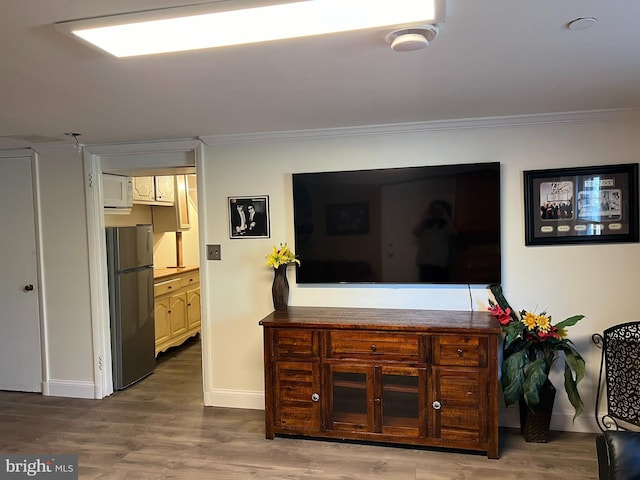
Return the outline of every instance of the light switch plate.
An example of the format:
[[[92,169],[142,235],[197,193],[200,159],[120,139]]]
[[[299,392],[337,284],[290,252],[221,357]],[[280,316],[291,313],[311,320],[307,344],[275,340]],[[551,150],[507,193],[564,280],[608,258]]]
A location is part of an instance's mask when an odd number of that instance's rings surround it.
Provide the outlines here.
[[[210,244],[206,246],[207,258],[207,260],[221,260],[221,245],[219,244]]]

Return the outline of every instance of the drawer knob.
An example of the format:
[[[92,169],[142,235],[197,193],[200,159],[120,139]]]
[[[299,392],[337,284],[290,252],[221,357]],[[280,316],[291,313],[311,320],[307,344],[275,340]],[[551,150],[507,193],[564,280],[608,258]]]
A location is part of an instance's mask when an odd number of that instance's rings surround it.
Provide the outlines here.
[[[458,356],[462,356],[464,352],[463,349],[459,349],[461,348],[457,349],[457,352]]]
[[[313,393],[311,396],[312,401],[314,402],[318,402],[320,398],[320,395],[317,393]]]
[[[372,352],[376,352],[377,348],[375,344],[372,344],[371,346],[371,350]]]
[[[436,410],[440,410],[441,408],[441,403],[439,401],[435,401],[432,403],[432,407]]]

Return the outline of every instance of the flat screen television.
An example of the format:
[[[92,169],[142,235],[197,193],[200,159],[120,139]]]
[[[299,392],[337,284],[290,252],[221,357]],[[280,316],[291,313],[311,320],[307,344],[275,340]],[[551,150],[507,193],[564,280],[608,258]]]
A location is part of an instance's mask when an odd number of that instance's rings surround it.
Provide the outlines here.
[[[301,262],[296,275],[297,284],[373,283],[394,284],[480,284],[501,283],[500,163],[493,163],[427,166],[292,174],[295,238],[295,252]]]

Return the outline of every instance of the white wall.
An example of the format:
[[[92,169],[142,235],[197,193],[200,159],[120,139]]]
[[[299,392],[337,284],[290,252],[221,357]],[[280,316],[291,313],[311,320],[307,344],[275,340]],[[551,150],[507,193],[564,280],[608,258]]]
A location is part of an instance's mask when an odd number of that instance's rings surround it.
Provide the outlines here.
[[[41,216],[41,235],[44,294],[42,305],[47,348],[45,360],[47,364],[43,392],[50,395],[94,398],[94,362],[93,358],[89,277],[89,262],[87,240],[86,206],[84,188],[83,163],[81,153],[72,148],[41,152],[38,162],[38,174]]]
[[[640,115],[593,115],[517,118],[518,125],[490,126],[496,121],[447,123],[435,125],[293,133],[271,136],[209,137],[202,164],[200,202],[201,242],[222,244],[222,261],[205,262],[203,299],[207,303],[204,320],[205,358],[211,369],[204,381],[207,404],[263,408],[262,332],[257,322],[272,310],[270,292],[272,273],[263,261],[272,246],[284,240],[293,245],[291,172],[492,161],[502,162],[503,284],[509,301],[518,308],[548,309],[556,321],[579,312],[588,317],[569,332],[587,361],[587,377],[579,386],[586,404],[586,413],[571,425],[571,408],[562,391],[558,394],[553,428],[593,430],[593,407],[600,352],[590,343],[591,334],[617,323],[640,319],[640,297],[635,276],[640,266],[640,244],[625,244],[537,247],[524,247],[522,170],[637,162],[640,149]],[[78,152],[40,152],[39,167],[45,295],[42,302],[45,316],[49,394],[92,397],[94,380],[89,282],[89,262],[82,158]],[[291,270],[291,305],[307,305],[469,309],[468,291],[461,287],[343,287],[329,288],[297,287]],[[270,195],[271,239],[229,240],[228,230],[227,195]],[[486,307],[487,292],[482,288],[472,290],[474,308]],[[511,407],[501,422],[513,422],[515,407]]]
[[[635,276],[640,267],[640,244],[524,247],[523,191],[522,170],[637,162],[640,149],[640,118],[636,115],[591,115],[542,116],[490,122],[464,122],[401,128],[355,129],[273,135],[210,137],[204,139],[210,146],[205,149],[203,166],[206,195],[202,209],[206,212],[205,243],[221,243],[223,261],[206,263],[207,291],[203,293],[211,304],[207,330],[213,364],[205,397],[210,404],[262,408],[263,381],[262,332],[257,322],[272,310],[270,291],[273,271],[264,266],[264,257],[273,246],[285,241],[294,245],[291,176],[292,172],[499,161],[502,165],[503,284],[508,299],[515,308],[547,309],[556,322],[578,312],[588,317],[570,330],[570,336],[587,361],[587,376],[579,387],[586,405],[585,414],[572,425],[572,411],[557,375],[552,378],[559,389],[552,428],[594,430],[593,409],[600,351],[591,344],[591,335],[613,324],[640,319],[640,303]],[[469,293],[466,287],[393,287],[379,286],[297,287],[290,268],[290,305],[357,306],[469,310]],[[269,194],[271,213],[271,239],[228,239],[227,196]],[[486,308],[487,290],[476,287],[472,292],[474,308]],[[503,413],[502,423],[515,425],[515,406]]]
[[[182,233],[183,256],[183,262],[185,266],[199,265],[199,238],[198,215],[197,207],[191,199],[188,200],[189,216],[191,220],[191,228]],[[177,265],[176,236],[175,232],[168,232],[164,233],[154,233],[154,264],[156,268],[173,267]]]

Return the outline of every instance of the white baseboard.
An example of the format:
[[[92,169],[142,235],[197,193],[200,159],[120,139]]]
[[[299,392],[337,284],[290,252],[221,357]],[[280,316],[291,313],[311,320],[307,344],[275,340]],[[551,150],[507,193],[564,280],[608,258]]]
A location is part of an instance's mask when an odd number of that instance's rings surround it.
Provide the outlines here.
[[[550,430],[586,433],[599,433],[600,430],[596,422],[595,417],[587,412],[584,412],[573,421],[573,412],[561,412],[555,411],[551,419]],[[516,404],[500,411],[499,424],[501,427],[514,428],[520,428],[519,410]]]
[[[233,408],[240,408],[258,410],[264,410],[265,406],[264,399],[264,392],[260,391],[246,391],[240,390],[214,389],[209,391],[204,391],[204,402],[205,406],[209,406]]]
[[[65,381],[57,380],[50,380],[47,382],[42,382],[42,394],[46,396],[50,396],[91,399],[102,398],[95,396],[100,392],[98,392],[94,383],[88,382]]]

